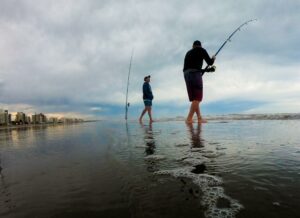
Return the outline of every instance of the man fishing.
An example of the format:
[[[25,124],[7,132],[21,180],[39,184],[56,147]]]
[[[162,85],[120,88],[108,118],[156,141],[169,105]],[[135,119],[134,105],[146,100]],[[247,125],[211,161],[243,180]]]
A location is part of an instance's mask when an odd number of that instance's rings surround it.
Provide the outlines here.
[[[139,121],[142,122],[142,119],[145,113],[148,112],[149,118],[151,123],[152,121],[153,123],[152,114],[152,104],[153,96],[150,84],[150,75],[144,77],[143,92],[143,99],[145,107],[140,116]]]
[[[190,110],[186,119],[186,123],[193,123],[193,117],[195,112],[197,116],[198,123],[204,123],[207,121],[201,117],[200,108],[199,104],[202,100],[203,96],[203,90],[202,69],[203,59],[209,65],[213,64],[215,60],[215,54],[211,59],[207,52],[201,45],[199,40],[194,41],[192,49],[187,52],[185,56],[184,63],[184,67],[183,69],[185,81],[190,102],[191,102]]]

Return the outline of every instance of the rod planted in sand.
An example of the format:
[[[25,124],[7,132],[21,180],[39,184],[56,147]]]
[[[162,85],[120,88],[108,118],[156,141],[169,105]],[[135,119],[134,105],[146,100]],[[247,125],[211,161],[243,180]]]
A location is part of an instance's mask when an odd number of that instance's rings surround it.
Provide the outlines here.
[[[126,96],[125,112],[125,119],[127,122],[128,114],[128,110],[130,103],[129,105],[128,99],[128,95],[129,83],[131,68],[132,63],[133,55],[134,50],[132,50],[132,52],[130,60],[128,75],[127,85]]]

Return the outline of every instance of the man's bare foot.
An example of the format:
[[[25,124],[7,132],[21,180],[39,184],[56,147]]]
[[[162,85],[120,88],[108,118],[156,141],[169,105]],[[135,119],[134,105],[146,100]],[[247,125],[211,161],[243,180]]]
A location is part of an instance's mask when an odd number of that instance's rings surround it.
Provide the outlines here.
[[[207,123],[207,120],[206,120],[202,118],[198,118],[198,123]]]
[[[188,124],[194,123],[193,122],[192,118],[190,121],[190,119],[186,119],[185,122]]]

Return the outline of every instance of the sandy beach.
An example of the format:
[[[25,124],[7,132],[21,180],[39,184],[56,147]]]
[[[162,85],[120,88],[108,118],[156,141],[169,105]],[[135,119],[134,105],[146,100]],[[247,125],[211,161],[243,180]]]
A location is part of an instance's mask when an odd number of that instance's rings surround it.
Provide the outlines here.
[[[300,215],[297,208],[300,198],[300,158],[299,135],[296,130],[300,127],[300,120],[233,120],[229,121],[215,120],[203,125],[194,124],[188,125],[181,121],[165,121],[141,124],[137,122],[111,122],[105,121],[75,125],[43,126],[43,128],[10,129],[0,132],[0,158],[1,174],[0,217],[7,217],[250,217],[296,217]]]

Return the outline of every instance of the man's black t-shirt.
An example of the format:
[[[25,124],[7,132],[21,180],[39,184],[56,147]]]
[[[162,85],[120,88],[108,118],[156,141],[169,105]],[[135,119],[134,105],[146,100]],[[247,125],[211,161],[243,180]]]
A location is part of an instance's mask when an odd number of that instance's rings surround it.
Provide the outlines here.
[[[200,70],[202,69],[203,61],[204,59],[208,65],[212,65],[214,62],[214,60],[210,58],[207,52],[204,48],[200,47],[196,47],[187,52],[184,61],[184,66],[183,71],[187,70],[188,69],[195,69]]]
[[[143,87],[143,99],[146,99],[153,100],[153,96],[151,87],[149,83],[148,82],[144,82]]]

